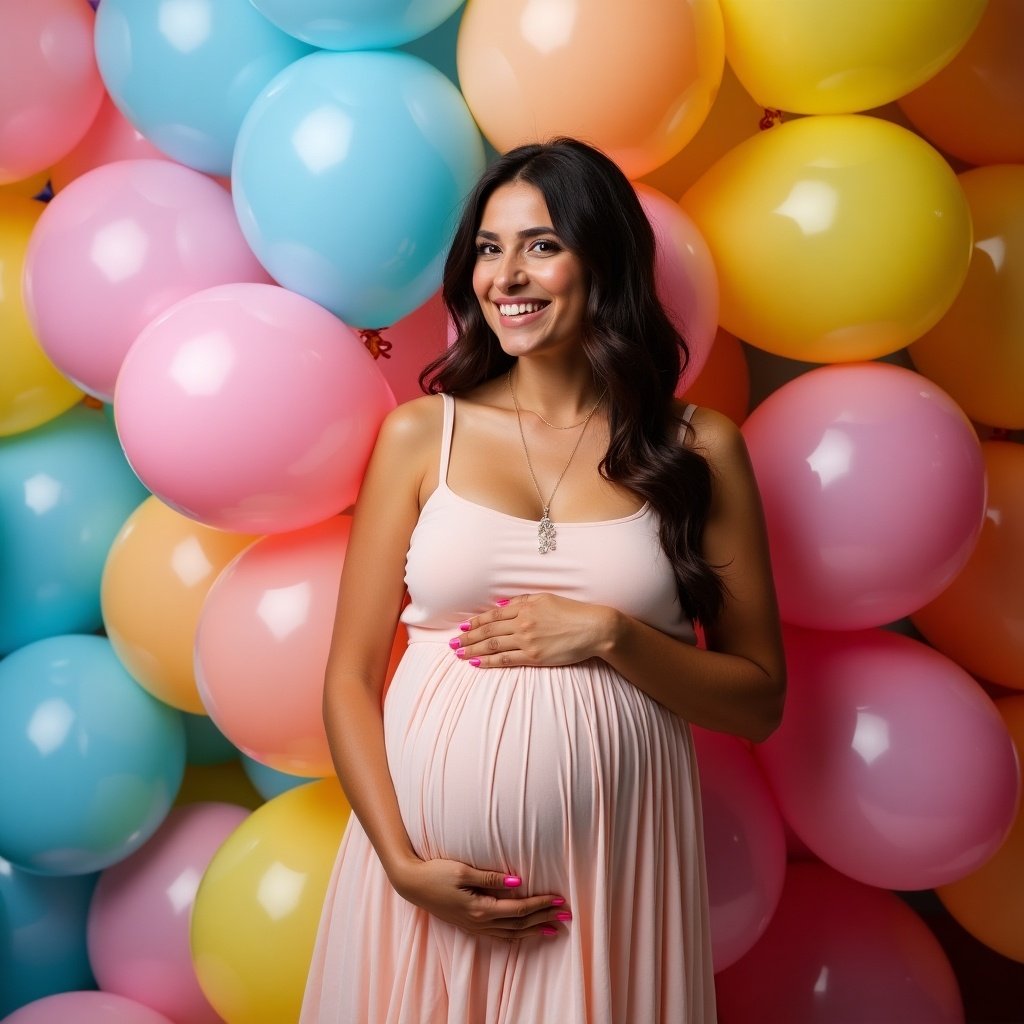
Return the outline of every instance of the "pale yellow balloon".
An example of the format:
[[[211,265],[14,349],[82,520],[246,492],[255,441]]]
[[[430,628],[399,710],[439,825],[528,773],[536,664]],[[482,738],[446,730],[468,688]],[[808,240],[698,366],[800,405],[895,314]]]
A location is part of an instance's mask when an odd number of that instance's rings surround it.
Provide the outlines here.
[[[762,105],[798,113],[844,113],[861,111],[893,101],[923,83],[950,62],[967,41],[985,11],[986,0],[756,0],[721,0],[726,32],[726,56],[746,90]]]
[[[191,921],[191,950],[197,978],[207,999],[227,1024],[276,1024],[297,1021],[327,886],[350,809],[336,778],[308,783],[285,792],[259,807],[229,836],[211,860],[197,891]]]
[[[32,230],[45,208],[44,204],[16,193],[0,194],[0,436],[7,436],[31,429],[56,417],[81,400],[84,393],[63,376],[51,362],[38,342],[28,319],[23,300],[21,284],[26,252]]]
[[[970,211],[955,174],[937,151],[913,133],[890,122],[861,115],[824,115],[799,118],[766,131],[734,148],[706,172],[680,200],[710,246],[719,277],[721,326],[754,346],[791,359],[826,363],[874,359],[902,348],[933,326],[951,305],[965,277],[972,247]]]
[[[165,703],[188,712],[206,714],[196,684],[193,666],[193,650],[200,613],[207,594],[222,569],[256,537],[219,530],[189,519],[151,495],[125,521],[108,553],[101,584],[101,605],[105,629],[119,660],[144,689]]]

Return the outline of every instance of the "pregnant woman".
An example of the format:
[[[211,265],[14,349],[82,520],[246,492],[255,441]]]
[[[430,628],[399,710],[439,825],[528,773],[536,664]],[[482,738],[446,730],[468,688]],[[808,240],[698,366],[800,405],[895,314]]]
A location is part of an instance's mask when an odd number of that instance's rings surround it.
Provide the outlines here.
[[[444,292],[458,340],[423,373],[429,395],[398,407],[384,423],[361,490],[343,575],[325,689],[325,717],[338,774],[354,809],[327,894],[301,1017],[308,1024],[713,1024],[715,1011],[698,782],[688,723],[762,740],[780,721],[785,667],[760,504],[740,433],[724,416],[680,403],[672,396],[687,349],[654,295],[652,230],[630,184],[608,157],[576,140],[562,139],[512,150],[489,168],[469,198],[445,267]],[[385,696],[383,683],[398,616],[408,627],[409,644]]]

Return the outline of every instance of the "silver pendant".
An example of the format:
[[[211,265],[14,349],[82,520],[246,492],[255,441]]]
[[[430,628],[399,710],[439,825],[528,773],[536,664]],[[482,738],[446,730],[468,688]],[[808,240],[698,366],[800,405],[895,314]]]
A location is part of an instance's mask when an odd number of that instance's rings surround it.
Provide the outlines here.
[[[545,508],[538,526],[538,549],[540,554],[545,554],[556,549],[556,534],[555,527],[548,514],[548,509]]]

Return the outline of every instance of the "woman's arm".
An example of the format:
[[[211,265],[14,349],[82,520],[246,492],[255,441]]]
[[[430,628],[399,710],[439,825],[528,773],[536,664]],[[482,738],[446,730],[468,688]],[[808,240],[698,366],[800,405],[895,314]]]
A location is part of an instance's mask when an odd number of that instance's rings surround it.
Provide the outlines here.
[[[599,656],[640,689],[678,715],[698,725],[760,741],[768,736],[780,722],[785,689],[785,663],[760,498],[742,435],[726,416],[703,408],[694,415],[696,445],[707,456],[713,473],[713,493],[703,544],[706,561],[720,568],[727,589],[723,611],[706,633],[708,650],[698,649],[612,608],[577,602],[547,594],[525,595],[473,620],[463,638],[465,659],[479,658],[480,666],[518,664],[566,664]]]

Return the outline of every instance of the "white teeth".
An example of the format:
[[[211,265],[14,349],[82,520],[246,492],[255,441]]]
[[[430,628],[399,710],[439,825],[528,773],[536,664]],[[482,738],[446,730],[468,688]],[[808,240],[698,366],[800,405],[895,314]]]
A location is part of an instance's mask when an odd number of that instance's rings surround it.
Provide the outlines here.
[[[529,303],[499,304],[499,311],[502,315],[511,316],[534,312],[539,310],[543,307],[541,303],[531,302]]]

